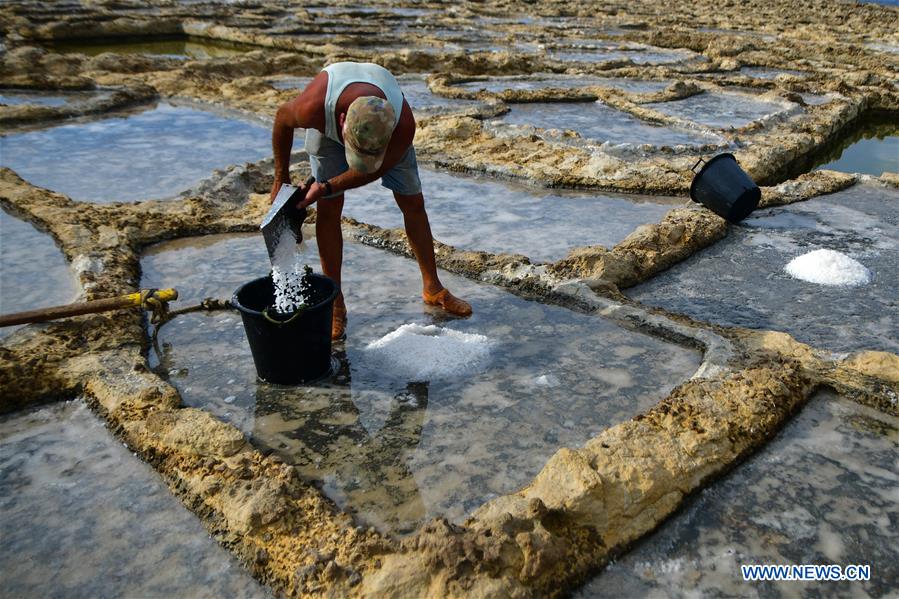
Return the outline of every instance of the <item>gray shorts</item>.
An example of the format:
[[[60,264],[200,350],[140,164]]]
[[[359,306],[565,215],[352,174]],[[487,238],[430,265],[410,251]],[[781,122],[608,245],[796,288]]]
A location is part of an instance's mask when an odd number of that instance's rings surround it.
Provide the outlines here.
[[[305,144],[305,149],[309,156],[312,174],[318,181],[325,181],[345,172],[349,169],[345,156],[345,147],[328,138],[314,128],[306,129]],[[382,186],[400,195],[415,195],[422,192],[414,146],[410,146],[399,163],[385,173],[381,179]],[[334,197],[340,193],[325,197]]]

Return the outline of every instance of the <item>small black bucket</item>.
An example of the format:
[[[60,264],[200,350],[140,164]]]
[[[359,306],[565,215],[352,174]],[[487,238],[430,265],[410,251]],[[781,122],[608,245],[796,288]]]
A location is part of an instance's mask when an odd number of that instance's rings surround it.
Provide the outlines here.
[[[333,280],[324,276],[314,274],[309,277],[312,288],[312,306],[279,321],[279,315],[268,310],[274,300],[274,286],[270,276],[258,278],[243,285],[236,290],[232,298],[232,303],[240,312],[258,376],[262,381],[286,385],[293,385],[317,380],[328,374],[331,367],[331,332],[333,303],[338,293],[337,285]]]
[[[747,173],[740,168],[733,154],[723,152],[707,162],[700,158],[691,169],[695,173],[690,190],[690,196],[693,201],[699,203],[732,223],[740,222],[757,207],[761,197],[761,191]],[[694,170],[701,163],[705,163],[698,173]]]

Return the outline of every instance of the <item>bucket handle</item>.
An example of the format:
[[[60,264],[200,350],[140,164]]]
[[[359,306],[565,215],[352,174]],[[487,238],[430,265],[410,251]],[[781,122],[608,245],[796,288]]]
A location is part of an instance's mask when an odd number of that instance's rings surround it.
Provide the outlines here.
[[[272,318],[269,314],[270,307],[266,307],[261,313],[264,319],[271,323],[279,326],[286,325],[290,323],[304,312],[305,308],[298,309],[297,311],[286,320],[280,320]]]
[[[707,163],[701,156],[697,161],[691,168],[690,170],[695,173],[696,173],[696,168],[700,163],[707,164]]]

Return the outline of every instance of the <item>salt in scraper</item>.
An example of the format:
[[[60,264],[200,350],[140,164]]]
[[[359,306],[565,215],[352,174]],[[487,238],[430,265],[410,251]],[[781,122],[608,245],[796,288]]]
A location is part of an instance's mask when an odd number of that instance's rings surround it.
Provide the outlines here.
[[[283,184],[260,226],[270,261],[274,263],[274,255],[284,228],[288,227],[292,232],[297,243],[301,243],[303,238],[301,228],[307,212],[305,208],[297,208],[296,204],[304,199],[307,191],[316,178],[310,176],[299,189],[289,184]]]

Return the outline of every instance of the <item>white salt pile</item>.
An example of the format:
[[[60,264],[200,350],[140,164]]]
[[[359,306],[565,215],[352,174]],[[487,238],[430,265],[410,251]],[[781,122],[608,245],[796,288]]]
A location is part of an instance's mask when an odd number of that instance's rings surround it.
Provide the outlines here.
[[[300,255],[295,237],[289,227],[284,227],[279,237],[272,263],[272,277],[274,285],[275,310],[282,314],[290,314],[303,307],[308,303],[308,286],[304,280],[305,269],[301,262]]]
[[[787,264],[784,270],[793,277],[802,280],[823,285],[838,286],[857,286],[867,284],[872,280],[872,273],[862,264],[850,257],[840,252],[826,249],[819,249],[807,253],[795,258]]]
[[[559,381],[557,377],[551,374],[544,374],[534,379],[534,384],[538,386],[545,387],[555,387],[559,385]]]
[[[415,382],[420,382],[467,374],[482,368],[488,361],[493,344],[488,337],[477,334],[466,333],[433,325],[426,326],[414,323],[405,325],[366,346],[365,353],[374,359],[385,373]]]

